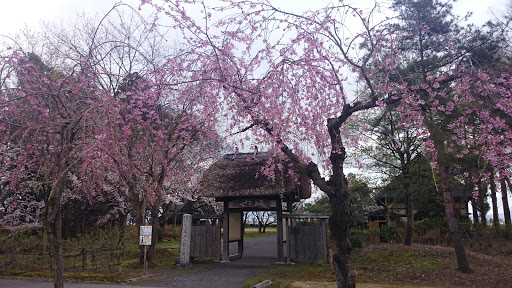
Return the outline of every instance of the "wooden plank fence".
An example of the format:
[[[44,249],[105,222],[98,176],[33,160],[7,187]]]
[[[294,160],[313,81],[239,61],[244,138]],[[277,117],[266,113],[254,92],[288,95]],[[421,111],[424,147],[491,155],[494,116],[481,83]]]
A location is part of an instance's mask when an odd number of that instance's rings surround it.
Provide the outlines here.
[[[292,259],[315,260],[322,260],[327,261],[327,254],[326,231],[325,226],[288,226],[289,232],[288,238],[290,247],[289,246],[290,258]]]
[[[192,226],[191,233],[191,247],[190,256],[198,258],[219,257],[220,239],[220,230],[218,224],[217,225],[197,226]]]
[[[114,271],[119,270],[121,264],[120,259],[121,261],[120,253],[122,256],[123,250],[109,247],[95,246],[90,246],[88,247],[82,247],[77,253],[64,253],[63,257],[64,263],[64,270],[69,271],[78,271],[82,270],[95,271],[105,270]],[[49,253],[12,252],[0,253],[0,268],[33,269],[41,269],[39,270],[53,269],[53,255]]]

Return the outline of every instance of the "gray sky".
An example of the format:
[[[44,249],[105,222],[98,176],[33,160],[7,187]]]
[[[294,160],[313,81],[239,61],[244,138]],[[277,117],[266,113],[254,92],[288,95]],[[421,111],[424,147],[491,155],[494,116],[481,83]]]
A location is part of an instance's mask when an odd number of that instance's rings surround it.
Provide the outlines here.
[[[2,0],[2,6],[0,13],[0,34],[6,35],[10,35],[22,29],[25,25],[33,30],[37,30],[41,20],[52,21],[66,21],[71,18],[77,12],[86,12],[93,15],[95,14],[102,15],[106,13],[115,3],[120,1],[114,0],[7,0]],[[472,11],[474,14],[472,20],[480,24],[493,17],[493,13],[499,14],[505,12],[505,4],[510,0],[460,0],[455,3],[455,12],[461,15],[468,11]],[[337,1],[319,0],[274,0],[278,5],[283,7],[289,5],[295,7],[317,7],[327,3]],[[360,4],[364,4],[373,3],[373,0],[349,0],[345,2],[352,2]],[[122,0],[121,2],[129,3],[136,7],[140,1],[136,0]]]

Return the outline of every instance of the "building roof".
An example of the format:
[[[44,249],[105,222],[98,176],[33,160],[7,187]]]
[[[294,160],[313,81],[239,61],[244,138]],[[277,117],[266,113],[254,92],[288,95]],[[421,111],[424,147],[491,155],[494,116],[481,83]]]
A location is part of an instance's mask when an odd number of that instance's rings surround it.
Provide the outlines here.
[[[273,157],[266,152],[227,154],[213,164],[204,172],[199,195],[205,197],[228,198],[259,197],[285,196],[292,197],[297,200],[311,197],[311,187],[310,180],[305,176],[293,177],[290,175],[289,162],[288,158],[282,154]],[[274,173],[274,180],[262,174],[265,169],[269,169],[269,163],[273,161],[277,164],[282,164],[282,172],[275,164]]]

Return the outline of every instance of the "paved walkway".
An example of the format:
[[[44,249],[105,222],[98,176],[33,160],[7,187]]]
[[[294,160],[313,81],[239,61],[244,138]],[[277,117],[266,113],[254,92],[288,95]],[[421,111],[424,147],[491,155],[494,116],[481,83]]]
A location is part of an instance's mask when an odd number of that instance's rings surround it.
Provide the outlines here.
[[[247,239],[244,240],[244,258],[227,263],[193,264],[191,269],[186,270],[176,269],[148,271],[150,274],[155,276],[160,280],[140,280],[129,285],[122,285],[127,288],[148,287],[167,287],[190,288],[204,287],[213,288],[236,288],[243,287],[243,281],[253,277],[259,272],[273,263],[277,260],[276,243],[276,236]],[[45,281],[6,279],[0,279],[0,287],[27,288],[48,288],[53,287],[53,282]],[[106,287],[111,288],[121,285],[107,284],[73,283],[66,282],[65,286],[75,288],[93,288]]]

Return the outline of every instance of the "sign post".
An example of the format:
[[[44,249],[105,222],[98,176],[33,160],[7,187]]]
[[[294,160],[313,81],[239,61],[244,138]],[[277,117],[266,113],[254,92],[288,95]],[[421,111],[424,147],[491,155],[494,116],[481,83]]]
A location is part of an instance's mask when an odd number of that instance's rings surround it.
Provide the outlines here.
[[[140,226],[140,238],[139,243],[144,246],[144,275],[147,275],[147,245],[151,245],[152,235],[152,226]]]

